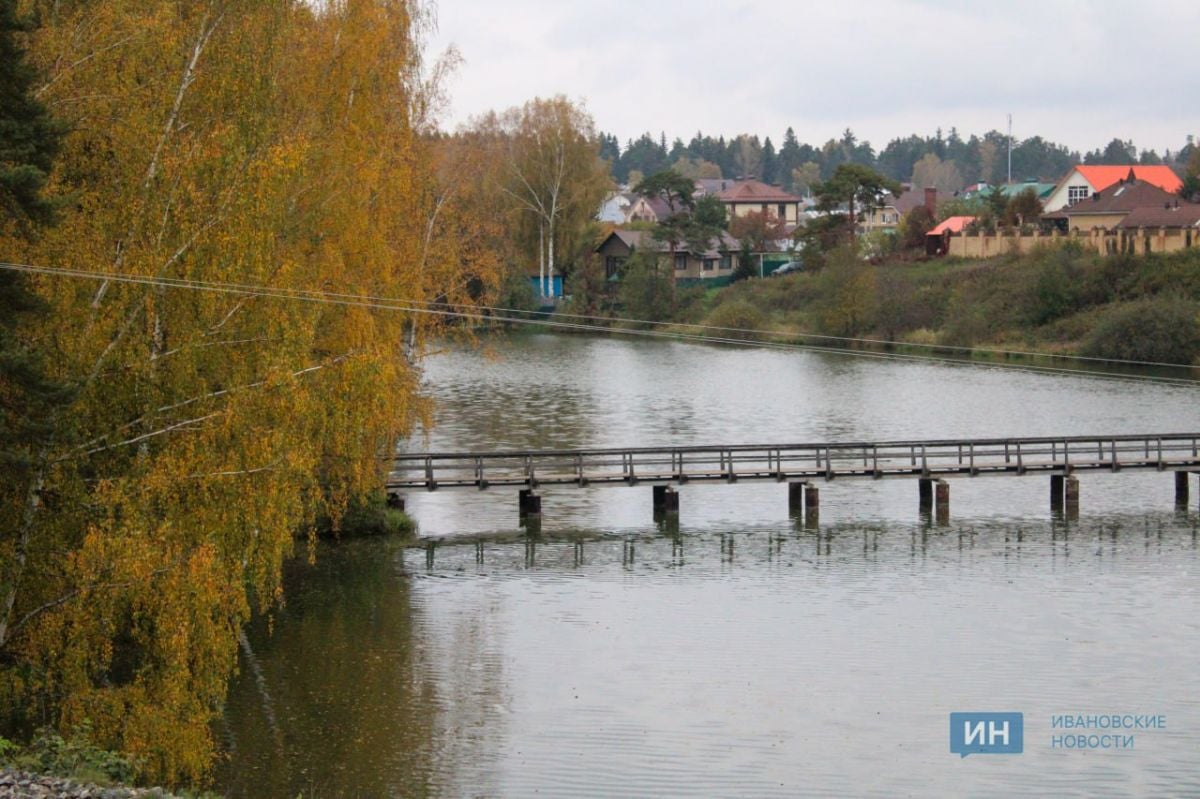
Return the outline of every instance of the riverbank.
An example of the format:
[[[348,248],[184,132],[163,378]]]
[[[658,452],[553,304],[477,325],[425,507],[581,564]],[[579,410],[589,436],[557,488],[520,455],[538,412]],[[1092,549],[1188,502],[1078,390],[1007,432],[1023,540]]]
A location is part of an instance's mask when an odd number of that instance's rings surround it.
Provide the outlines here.
[[[799,341],[830,346],[881,346],[987,354],[990,349],[1192,365],[1200,355],[1200,253],[1193,251],[1165,255],[1099,256],[1068,246],[978,261],[955,259],[893,261],[873,265],[849,253],[834,253],[824,270],[742,282],[717,289],[680,291],[663,321],[723,328],[733,337]]]
[[[182,799],[159,788],[107,787],[49,775],[6,770],[0,770],[0,799]]]

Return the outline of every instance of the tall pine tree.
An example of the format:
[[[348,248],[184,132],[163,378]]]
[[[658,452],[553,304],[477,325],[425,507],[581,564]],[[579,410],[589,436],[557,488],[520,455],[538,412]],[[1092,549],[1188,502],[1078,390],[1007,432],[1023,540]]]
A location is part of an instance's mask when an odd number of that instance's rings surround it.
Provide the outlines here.
[[[36,73],[27,62],[18,38],[27,26],[16,14],[16,0],[0,0],[0,235],[31,237],[37,226],[52,223],[56,202],[43,193],[64,129],[32,95]],[[40,357],[20,336],[23,322],[42,309],[42,303],[28,289],[23,275],[0,269],[0,470],[11,476],[24,477],[38,443],[49,435],[48,420],[52,406],[66,399],[66,390],[45,378]]]

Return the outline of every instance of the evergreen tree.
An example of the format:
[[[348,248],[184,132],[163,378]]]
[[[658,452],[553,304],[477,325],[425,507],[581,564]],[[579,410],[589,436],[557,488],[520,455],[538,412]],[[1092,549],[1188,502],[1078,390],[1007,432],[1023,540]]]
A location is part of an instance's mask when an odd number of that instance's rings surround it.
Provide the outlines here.
[[[785,133],[784,139],[777,156],[777,174],[785,190],[792,191],[793,187],[793,181],[792,172],[804,162],[801,157],[800,145],[792,127],[788,127]]]
[[[764,183],[773,184],[779,182],[778,165],[778,158],[773,144],[769,136],[764,141],[761,154],[761,165],[762,179]]]
[[[62,135],[62,127],[32,95],[35,72],[27,63],[17,37],[27,26],[16,15],[15,0],[0,0],[0,235],[32,236],[36,225],[52,223],[57,202],[42,194]],[[44,309],[39,299],[29,291],[23,275],[0,270],[0,472],[22,480],[32,462],[37,445],[49,435],[53,407],[66,399],[68,391],[46,378],[39,354],[20,340],[19,332],[29,316]]]
[[[43,195],[43,190],[58,150],[63,128],[33,96],[33,84],[37,75],[25,59],[25,54],[17,37],[28,25],[16,15],[16,0],[0,0],[0,205],[7,221],[11,220],[26,233],[30,224],[45,224],[52,220],[56,204],[54,200]]]

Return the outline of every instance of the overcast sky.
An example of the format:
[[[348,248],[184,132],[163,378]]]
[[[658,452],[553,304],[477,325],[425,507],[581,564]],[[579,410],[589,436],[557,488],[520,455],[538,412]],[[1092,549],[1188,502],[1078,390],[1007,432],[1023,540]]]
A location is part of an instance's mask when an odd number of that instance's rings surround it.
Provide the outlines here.
[[[450,83],[451,107],[444,126],[452,128],[483,111],[518,105],[535,96],[561,94],[585,103],[600,128],[624,141],[646,131],[687,140],[699,130],[714,136],[748,132],[771,137],[777,147],[789,124],[802,142],[820,144],[849,127],[880,150],[891,138],[956,126],[963,135],[1004,128],[1010,110],[1016,138],[1040,135],[1083,151],[1101,147],[1114,137],[1133,140],[1139,148],[1178,150],[1188,133],[1200,135],[1200,0],[1156,0],[1136,3],[1102,0],[875,0],[812,2],[711,2],[695,0],[437,0],[438,30],[429,43],[435,53],[454,43],[465,60]]]

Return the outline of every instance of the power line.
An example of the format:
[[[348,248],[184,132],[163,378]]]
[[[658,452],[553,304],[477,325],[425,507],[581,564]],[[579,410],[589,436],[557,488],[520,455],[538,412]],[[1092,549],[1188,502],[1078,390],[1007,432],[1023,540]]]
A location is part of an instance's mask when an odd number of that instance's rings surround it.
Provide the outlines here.
[[[670,328],[685,328],[737,334],[785,338],[922,349],[937,352],[956,352],[1007,357],[1020,357],[1061,361],[1191,370],[1195,366],[1185,363],[1149,361],[944,344],[930,344],[881,339],[800,332],[778,331],[620,317],[607,317],[471,304],[471,309],[491,319],[496,314],[531,314],[547,321],[575,319],[608,325],[618,323]],[[281,287],[269,287],[228,282],[159,277],[153,278],[52,267],[0,263],[0,268],[86,278],[211,290],[223,289],[242,293],[326,300],[349,300],[394,304],[407,310],[415,306],[444,309],[461,313],[460,306],[452,303]],[[813,345],[798,345],[813,349]]]
[[[1117,374],[1101,371],[1023,364],[989,363],[919,354],[873,352],[777,341],[757,341],[727,336],[704,335],[665,330],[613,328],[603,325],[565,322],[550,318],[532,319],[502,314],[525,312],[488,306],[472,306],[470,310],[455,310],[451,304],[400,299],[198,280],[95,272],[74,269],[5,263],[0,263],[0,269],[53,276],[195,290],[244,296],[299,300],[305,302],[398,311],[482,322],[490,322],[688,342],[726,344],[790,351],[809,351],[893,361],[914,361],[940,364],[1011,369],[1036,373],[1081,376],[1105,379],[1192,386],[1200,382],[1189,378]],[[758,335],[763,331],[689,324],[679,326]],[[1160,364],[1126,361],[1125,365],[1182,367],[1182,364]],[[607,318],[564,314],[564,318],[615,321]],[[843,341],[878,343],[871,340],[828,337]],[[629,324],[640,320],[623,319]],[[671,324],[646,322],[658,326]]]

